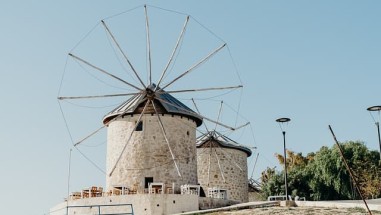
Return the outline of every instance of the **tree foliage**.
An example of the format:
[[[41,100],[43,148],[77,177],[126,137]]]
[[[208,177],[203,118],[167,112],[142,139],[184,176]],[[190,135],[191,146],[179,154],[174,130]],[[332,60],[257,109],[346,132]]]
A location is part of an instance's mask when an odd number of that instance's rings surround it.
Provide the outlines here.
[[[315,153],[310,153],[304,157],[301,153],[297,153],[287,150],[288,192],[295,196],[300,196],[312,200],[335,200],[360,199],[353,182],[341,158],[338,147],[335,145],[330,148],[325,146]],[[379,160],[379,153],[368,149],[363,142],[357,141],[349,141],[344,143],[340,144],[343,150],[344,156],[353,172],[354,176],[360,187],[361,192],[365,198],[376,198],[381,197],[381,170]],[[275,169],[268,168],[261,174],[262,188],[264,196],[284,194],[285,187],[284,184],[284,171],[275,172]],[[275,154],[280,164],[284,165],[284,159],[283,155]]]

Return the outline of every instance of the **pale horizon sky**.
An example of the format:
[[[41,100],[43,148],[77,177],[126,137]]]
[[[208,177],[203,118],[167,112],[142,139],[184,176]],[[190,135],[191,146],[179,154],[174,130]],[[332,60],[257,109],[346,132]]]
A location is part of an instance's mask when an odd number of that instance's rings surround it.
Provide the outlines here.
[[[305,154],[316,151],[323,146],[331,147],[334,143],[327,125],[332,126],[339,141],[361,140],[371,149],[379,151],[376,127],[366,108],[370,106],[381,105],[380,95],[381,65],[381,2],[369,0],[365,1],[221,1],[176,1],[172,0],[156,1],[71,1],[20,1],[1,2],[0,7],[1,32],[0,37],[0,80],[1,116],[0,133],[2,149],[0,153],[1,190],[0,201],[3,214],[25,214],[38,215],[47,214],[50,208],[63,201],[67,194],[68,160],[71,142],[57,100],[57,96],[68,53],[100,20],[118,13],[146,4],[191,15],[199,22],[228,43],[229,49],[244,86],[240,110],[240,114],[251,122],[256,141],[242,138],[243,144],[254,145],[258,148],[247,162],[251,162],[256,153],[260,154],[254,174],[256,179],[265,168],[278,165],[273,153],[282,153],[283,145],[282,134],[275,119],[282,117],[292,118],[287,129],[287,148]],[[70,191],[94,184],[102,185],[106,177],[73,150]],[[220,83],[231,80],[227,74],[215,75],[202,73],[197,76]],[[201,53],[215,47],[213,43],[198,43],[199,39],[190,44]],[[218,104],[206,112],[217,113]],[[179,33],[178,28],[166,32]],[[91,147],[84,150],[91,155]],[[101,164],[104,158],[95,161]],[[179,24],[185,20],[181,16]],[[248,166],[250,176],[252,166]],[[222,42],[215,38],[216,44]],[[226,68],[224,63],[219,69]]]

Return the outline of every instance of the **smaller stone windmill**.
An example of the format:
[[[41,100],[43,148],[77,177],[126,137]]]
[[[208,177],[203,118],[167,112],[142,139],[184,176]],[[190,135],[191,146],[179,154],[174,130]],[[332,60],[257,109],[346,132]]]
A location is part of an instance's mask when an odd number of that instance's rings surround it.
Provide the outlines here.
[[[229,199],[241,202],[248,202],[248,183],[247,158],[251,156],[252,152],[250,148],[239,144],[216,130],[218,125],[222,125],[228,129],[228,126],[221,124],[217,120],[213,130],[209,130],[205,124],[206,132],[202,134],[196,139],[197,155],[197,163],[198,181],[203,189],[207,196],[213,197],[218,191],[217,198]],[[234,131],[247,125],[250,123],[247,123],[237,128],[229,128]],[[220,117],[223,102],[221,102],[218,118]],[[198,110],[196,103],[194,102],[195,107]],[[218,192],[223,191],[223,194]]]
[[[247,179],[248,175],[247,170],[247,157],[251,157],[252,151],[248,148],[239,144],[218,132],[214,131],[211,131],[197,138],[197,162],[198,180],[202,188],[206,191],[215,188],[227,190],[227,198],[241,202],[248,202],[248,183]]]

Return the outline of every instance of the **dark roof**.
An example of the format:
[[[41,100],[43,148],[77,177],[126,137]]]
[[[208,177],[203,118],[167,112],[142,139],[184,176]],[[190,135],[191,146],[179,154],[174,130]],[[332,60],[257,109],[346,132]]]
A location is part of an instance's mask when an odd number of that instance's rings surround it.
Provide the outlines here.
[[[213,141],[219,144],[221,147],[226,148],[230,148],[240,150],[246,153],[248,158],[249,157],[250,157],[252,153],[251,149],[245,146],[241,145],[233,140],[227,137],[216,131],[210,131],[198,137],[196,141],[196,147],[199,148],[200,148],[205,144],[211,141]]]
[[[146,90],[141,92],[141,94],[134,95],[124,102],[119,106],[110,112],[104,117],[103,122],[106,123],[113,118],[121,114],[125,115],[132,114],[139,114],[142,112],[142,108],[147,100],[148,93],[155,91],[154,95],[154,99],[155,105],[157,104],[160,108],[160,113],[173,114],[192,118],[196,123],[199,127],[202,123],[202,117],[171,95],[167,93],[159,88],[155,92],[156,84],[151,84],[153,85],[148,86]]]

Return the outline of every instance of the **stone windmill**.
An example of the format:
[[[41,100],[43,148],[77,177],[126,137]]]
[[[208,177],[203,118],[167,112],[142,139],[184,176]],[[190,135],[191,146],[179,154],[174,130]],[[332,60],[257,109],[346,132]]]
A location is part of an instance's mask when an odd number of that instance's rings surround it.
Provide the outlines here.
[[[142,193],[144,188],[148,188],[148,183],[155,182],[162,182],[168,187],[174,187],[176,192],[181,184],[197,184],[197,175],[196,152],[194,144],[196,140],[196,127],[202,124],[202,118],[172,96],[159,88],[152,84],[141,95],[137,95],[131,98],[113,111],[106,115],[103,122],[108,125],[107,164],[107,170],[106,189],[111,189],[116,185],[123,185]]]
[[[211,131],[206,134],[200,136],[197,140],[197,160],[198,180],[200,184],[206,192],[217,192],[213,189],[225,190],[227,196],[222,196],[220,197],[241,202],[248,202],[248,184],[247,161],[247,157],[251,156],[252,152],[249,148],[241,145],[216,131]]]
[[[214,129],[210,129],[205,124],[206,132],[197,137],[196,145],[197,147],[197,161],[198,181],[205,192],[207,196],[228,199],[240,202],[248,202],[248,183],[247,158],[251,156],[252,152],[250,148],[240,144],[219,132],[217,131],[217,127],[220,123],[215,123]],[[217,122],[219,122],[223,102],[221,101]],[[247,123],[236,128],[230,128],[230,130],[234,131],[250,124]],[[194,104],[197,110],[198,110],[195,102]]]

